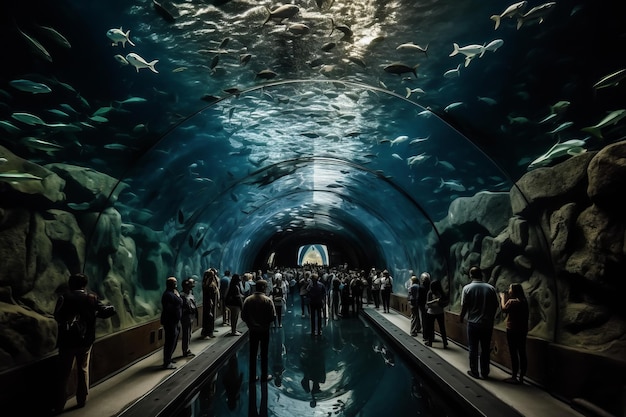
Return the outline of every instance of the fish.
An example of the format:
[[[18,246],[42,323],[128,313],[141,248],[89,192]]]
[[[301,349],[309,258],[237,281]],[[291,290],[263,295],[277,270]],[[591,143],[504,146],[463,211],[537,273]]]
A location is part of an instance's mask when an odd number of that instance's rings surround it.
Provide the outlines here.
[[[456,78],[460,76],[460,63],[455,69],[451,69],[447,71],[443,74],[444,78]]]
[[[570,121],[560,124],[558,127],[547,133],[551,134],[555,134],[560,132],[572,126],[573,124],[574,123]]]
[[[509,6],[499,15],[493,15],[489,18],[495,22],[495,26],[494,30],[497,30],[500,24],[502,18],[506,17],[511,18],[517,15],[522,14],[523,9],[527,6],[527,1],[519,1],[521,2],[514,3]]]
[[[148,62],[142,57],[135,53],[129,53],[125,57],[129,64],[135,67],[137,72],[142,68],[149,68],[153,73],[158,73],[155,67],[156,63],[158,63],[158,59]]]
[[[28,92],[34,94],[42,94],[49,93],[52,91],[50,87],[43,83],[36,82],[25,79],[16,79],[9,82],[11,86],[19,90],[24,92]]]
[[[396,47],[396,50],[411,51],[416,51],[424,53],[426,57],[427,55],[428,57],[427,52],[429,44],[427,44],[424,48],[419,45],[418,45],[411,42],[407,43],[403,43]]]
[[[147,99],[140,97],[130,97],[126,99],[121,101],[116,100],[115,103],[119,104],[120,105],[130,104],[137,103],[143,103],[147,102]]]
[[[331,22],[332,28],[329,37],[333,34],[335,30],[337,30],[343,33],[345,35],[340,39],[345,39],[350,38],[353,36],[353,32],[350,27],[344,24],[340,24],[338,25],[333,21],[335,20],[331,18]]]
[[[52,27],[44,26],[39,26],[40,31],[41,31],[54,41],[59,45],[65,48],[70,49],[71,45],[69,41],[60,33]]]
[[[396,159],[399,159],[397,160],[403,161],[403,158],[399,155],[397,153],[393,153],[391,156]]]
[[[451,190],[461,192],[466,190],[465,186],[462,185],[459,181],[455,180],[445,180],[442,178],[440,178],[440,187],[438,188],[443,188],[445,187]]]
[[[444,110],[446,113],[449,112],[454,109],[462,106],[466,106],[464,102],[454,102],[445,107]]]
[[[524,23],[538,21],[538,23],[542,23],[546,15],[556,6],[556,2],[548,2],[532,8],[528,12],[523,14],[518,17],[517,22],[517,28],[518,30],[522,27]]]
[[[27,42],[32,49],[41,57],[47,61],[52,63],[52,58],[50,54],[36,39],[29,35],[24,32],[16,25],[17,30],[20,34]]]
[[[278,74],[273,71],[269,69],[266,69],[262,70],[256,74],[256,78],[266,79],[270,79],[275,78]]]
[[[573,156],[586,152],[586,149],[582,147],[585,145],[585,140],[576,139],[572,139],[564,142],[558,142],[554,145],[544,154],[537,158],[529,164],[528,169],[529,170],[550,165],[555,159],[568,155]]]
[[[218,47],[218,49],[223,49],[227,46],[231,39],[230,37],[225,37],[220,43]]]
[[[280,6],[272,11],[266,7],[268,12],[268,16],[261,26],[263,26],[272,19],[279,19],[282,23],[282,20],[290,18],[297,14],[299,11],[299,7],[290,4]]]
[[[551,113],[551,114],[547,116],[543,119],[538,122],[538,124],[543,124],[559,116],[555,113]]]
[[[112,46],[117,46],[120,42],[124,48],[127,42],[132,46],[136,46],[130,39],[130,29],[126,32],[123,31],[122,27],[118,28],[120,29],[115,28],[109,29],[106,34],[108,38],[112,41]]]
[[[421,94],[426,94],[424,90],[418,87],[418,88],[411,89],[408,87],[406,87],[406,91],[405,98],[407,98],[408,99],[412,93]]]
[[[175,18],[174,14],[169,11],[163,4],[155,0],[152,0],[153,7],[154,9],[166,22],[171,23],[175,22]]]
[[[485,46],[479,57],[482,57],[486,51],[489,51],[494,52],[503,45],[504,41],[501,39],[494,39]]]
[[[18,182],[33,181],[40,181],[44,178],[28,173],[24,173],[15,171],[9,171],[7,172],[0,172],[0,181]]]
[[[118,55],[114,55],[114,59],[118,62],[123,65],[129,65],[129,63],[123,55],[117,54]]]
[[[244,54],[240,54],[239,59],[240,65],[244,66],[249,62],[252,57],[252,55],[248,53]]]
[[[329,42],[325,44],[321,47],[321,51],[328,52],[336,47],[336,43],[334,42]]]
[[[300,23],[294,23],[286,27],[286,30],[294,34],[295,35],[304,35],[310,33],[310,29],[307,25]]]
[[[4,129],[7,133],[13,134],[17,134],[21,132],[21,129],[17,127],[8,121],[6,121],[2,120],[1,122],[0,120],[0,127]]]
[[[35,115],[29,113],[21,112],[16,112],[11,114],[12,118],[26,124],[31,125],[46,125],[46,123],[39,117]]]
[[[412,156],[407,158],[407,165],[412,166],[417,163],[420,163],[425,161],[431,157],[430,155],[426,155],[425,151],[424,153],[418,155]]]
[[[479,96],[477,97],[478,101],[485,103],[489,105],[496,105],[497,103],[498,102],[494,99],[489,97]]]
[[[401,135],[390,141],[390,146],[392,146],[395,144],[403,143],[409,139],[409,136],[405,135]]]
[[[55,152],[59,151],[63,149],[63,147],[57,144],[39,139],[34,137],[25,137],[20,140],[20,142],[30,149],[38,150],[43,151],[51,155]]]
[[[367,66],[365,62],[362,58],[354,56],[347,56],[347,59],[351,62],[363,68],[366,68]]]
[[[405,64],[401,62],[394,62],[384,67],[384,71],[394,74],[401,75],[405,73],[413,73],[416,78],[417,74],[416,70],[419,65],[419,63],[412,67]]]
[[[571,103],[568,101],[562,100],[557,102],[553,105],[549,107],[552,113],[559,114],[559,115],[565,112],[570,105]]]
[[[593,85],[593,89],[596,90],[613,86],[618,86],[619,82],[626,78],[626,68],[612,73],[607,75],[603,77],[597,82]]]
[[[453,51],[448,55],[451,57],[456,55],[460,53],[468,57],[472,57],[484,53],[485,45],[472,44],[461,47],[456,43],[453,43]]]
[[[603,139],[601,129],[609,125],[615,125],[626,116],[626,109],[622,109],[613,111],[600,121],[596,125],[587,127],[581,129],[581,131],[589,133],[598,138]]]
[[[214,55],[209,66],[210,69],[213,70],[215,69],[219,62],[220,56],[218,55]]]

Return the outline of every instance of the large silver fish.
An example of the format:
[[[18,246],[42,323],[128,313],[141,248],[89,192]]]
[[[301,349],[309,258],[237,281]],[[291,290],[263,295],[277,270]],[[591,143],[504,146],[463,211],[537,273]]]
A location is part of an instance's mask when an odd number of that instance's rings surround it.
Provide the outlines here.
[[[517,22],[517,29],[520,29],[524,23],[528,23],[536,21],[539,23],[543,22],[545,16],[556,6],[556,2],[549,2],[538,6],[534,7],[526,13],[518,17]]]
[[[292,17],[299,12],[299,7],[291,4],[286,4],[288,5],[283,5],[271,11],[266,7],[268,12],[268,16],[264,22],[262,26],[264,25],[272,19],[279,19],[282,23],[282,20]]]

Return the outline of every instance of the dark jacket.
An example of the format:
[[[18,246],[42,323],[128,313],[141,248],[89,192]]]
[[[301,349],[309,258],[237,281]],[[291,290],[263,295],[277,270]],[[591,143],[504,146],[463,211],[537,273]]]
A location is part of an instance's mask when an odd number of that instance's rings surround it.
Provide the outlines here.
[[[55,309],[54,315],[59,327],[57,342],[58,349],[82,347],[88,347],[92,345],[95,340],[96,324],[96,317],[107,318],[116,313],[114,307],[105,305],[99,300],[95,294],[88,293],[84,290],[73,290],[59,297]],[[64,330],[74,318],[80,316],[80,320],[84,325],[84,337],[82,340],[70,339],[68,333]]]
[[[177,295],[174,291],[170,290],[166,290],[162,296],[162,302],[161,325],[175,325],[181,320],[182,314],[183,301],[181,297]]]

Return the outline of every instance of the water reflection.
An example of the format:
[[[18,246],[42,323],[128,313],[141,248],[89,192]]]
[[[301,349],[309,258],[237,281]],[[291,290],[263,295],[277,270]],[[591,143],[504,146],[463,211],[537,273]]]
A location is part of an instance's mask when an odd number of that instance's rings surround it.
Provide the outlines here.
[[[441,410],[450,417],[455,415],[449,408],[449,399],[442,398],[420,375],[413,373],[403,358],[395,352],[393,347],[362,320],[355,317],[323,321],[323,336],[311,336],[309,319],[301,317],[298,299],[286,312],[282,328],[271,328],[269,349],[269,369],[273,377],[269,382],[259,381],[251,375],[248,367],[250,351],[248,344],[243,344],[237,352],[228,358],[208,387],[202,387],[198,399],[188,404],[185,411],[174,416],[224,417],[233,416],[265,416],[270,415],[278,417],[316,415],[375,417],[382,415],[415,415],[416,409],[420,416],[429,417],[441,415]]]

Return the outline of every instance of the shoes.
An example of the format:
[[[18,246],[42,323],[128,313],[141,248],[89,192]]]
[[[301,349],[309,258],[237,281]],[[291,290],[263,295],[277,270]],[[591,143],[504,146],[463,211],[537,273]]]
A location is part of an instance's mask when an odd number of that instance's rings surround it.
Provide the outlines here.
[[[304,379],[301,380],[301,385],[305,392],[307,393],[311,392],[310,391],[308,380]]]
[[[163,365],[163,369],[177,369],[176,365],[172,364],[174,363],[168,363],[170,364],[165,364]]]
[[[447,349],[448,345],[448,343],[449,342],[445,341],[443,343],[443,348],[446,349]]]
[[[480,377],[478,373],[474,371],[470,370],[469,371],[468,369],[467,374],[470,376],[476,379],[480,379]]]
[[[238,331],[234,331],[236,332],[231,332],[230,335],[233,336],[240,336],[242,333]]]
[[[215,338],[217,337],[214,335],[209,335],[208,338],[212,338],[210,339]]]
[[[413,337],[416,337],[417,335],[417,333],[411,333],[412,338]]]
[[[260,378],[257,376],[255,377],[255,381],[259,381],[259,378],[261,381],[262,382],[267,382],[273,379],[273,375],[266,375],[268,376],[263,376]]]
[[[432,347],[432,342],[425,342],[425,344],[424,342],[425,346]]]
[[[183,354],[184,357],[193,357],[196,355],[189,350],[184,353]]]
[[[517,385],[518,384],[520,384],[520,381],[515,377],[512,377],[505,379],[504,382]]]
[[[322,331],[318,331],[317,334],[318,336],[322,336]]]
[[[206,335],[204,335],[199,338],[202,340],[208,340],[210,337]]]
[[[281,328],[284,326],[281,324],[277,327]]]

